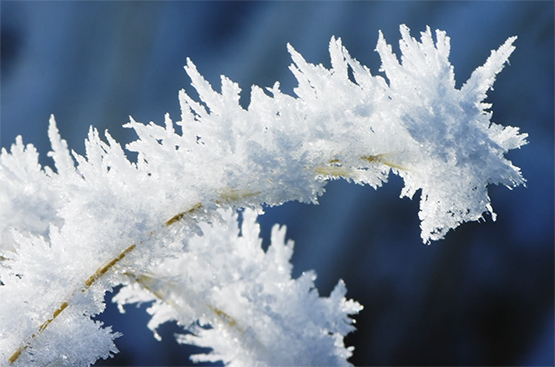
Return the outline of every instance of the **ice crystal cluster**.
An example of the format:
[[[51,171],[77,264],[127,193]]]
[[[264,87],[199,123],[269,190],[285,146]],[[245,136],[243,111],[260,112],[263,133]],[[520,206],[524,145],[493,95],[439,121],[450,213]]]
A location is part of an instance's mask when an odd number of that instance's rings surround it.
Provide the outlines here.
[[[113,340],[120,335],[93,318],[103,311],[105,293],[121,285],[114,299],[122,309],[128,303],[149,302],[152,318],[148,326],[155,332],[159,324],[175,320],[184,330],[177,341],[212,348],[210,353],[193,356],[196,361],[223,361],[229,365],[347,365],[353,348],[344,346],[343,337],[354,329],[352,316],[363,308],[357,302],[345,299],[346,288],[341,280],[329,297],[320,297],[314,286],[315,273],[307,272],[292,280],[290,259],[294,244],[285,241],[285,228],[274,227],[268,251],[262,250],[256,218],[264,205],[278,205],[291,200],[315,203],[329,180],[341,178],[377,188],[391,172],[402,177],[406,185],[400,195],[411,197],[421,189],[420,215],[423,242],[436,241],[463,222],[478,220],[488,211],[495,219],[487,192],[488,184],[502,184],[510,188],[525,183],[519,171],[503,154],[526,143],[526,134],[491,122],[490,105],[482,101],[512,52],[512,36],[480,66],[460,89],[455,88],[453,68],[448,60],[450,39],[441,31],[424,31],[419,42],[410,36],[408,28],[401,25],[400,62],[380,33],[377,48],[385,76],[374,75],[349,55],[339,39],[330,39],[331,69],[308,63],[290,46],[293,63],[290,68],[298,81],[294,97],[281,92],[278,83],[269,88],[252,87],[250,104],[246,110],[238,104],[240,88],[223,76],[220,92],[213,90],[189,59],[185,68],[201,98],[199,102],[180,91],[181,120],[173,122],[167,114],[163,125],[138,123],[132,119],[125,127],[134,129],[139,138],[124,148],[139,154],[136,163],[128,160],[122,147],[106,132],[103,140],[92,127],[87,138],[85,157],[70,151],[59,135],[53,116],[48,129],[55,169],[38,165],[38,152],[19,137],[9,151],[1,150],[0,166],[0,366],[87,366],[118,351]]]

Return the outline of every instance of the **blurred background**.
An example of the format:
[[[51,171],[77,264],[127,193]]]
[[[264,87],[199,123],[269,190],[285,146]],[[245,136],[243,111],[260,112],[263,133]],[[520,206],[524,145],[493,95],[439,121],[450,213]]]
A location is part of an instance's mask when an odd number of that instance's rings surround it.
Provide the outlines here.
[[[222,73],[243,87],[241,104],[248,107],[251,84],[267,87],[280,80],[283,91],[292,94],[296,83],[287,66],[292,62],[285,46],[289,42],[310,62],[330,67],[328,43],[332,35],[340,36],[349,53],[376,74],[381,63],[375,49],[379,29],[398,53],[399,24],[407,24],[416,38],[428,26],[446,31],[451,40],[451,59],[459,88],[476,68],[510,36],[517,35],[516,49],[489,94],[488,102],[493,103],[493,122],[519,127],[529,134],[529,145],[507,155],[528,179],[527,188],[490,187],[490,196],[499,220],[464,224],[444,240],[426,246],[420,242],[418,215],[418,199],[398,199],[403,181],[394,176],[378,191],[342,181],[330,182],[319,206],[290,203],[268,210],[260,219],[266,246],[273,223],[287,224],[289,238],[295,240],[294,277],[306,270],[316,269],[319,294],[327,296],[340,278],[346,281],[349,296],[363,304],[365,308],[356,318],[357,331],[346,337],[346,344],[356,347],[351,362],[356,365],[429,365],[554,366],[554,3],[550,1],[429,1],[259,2],[255,1],[165,2],[130,1],[82,2],[1,2],[1,146],[8,148],[18,135],[39,149],[42,164],[51,165],[47,132],[49,114],[54,113],[62,136],[77,153],[84,154],[84,140],[91,124],[103,132],[106,128],[121,144],[136,139],[132,132],[121,127],[131,116],[138,121],[162,123],[166,111],[177,121],[180,116],[177,94],[181,88],[196,97],[183,67],[188,56],[217,91]],[[121,353],[96,365],[155,366],[189,365],[188,354],[199,350],[177,344],[172,336],[181,329],[169,323],[161,327],[162,343],[155,340],[147,326],[146,306],[128,308],[122,316],[111,303],[108,295],[106,312],[97,318],[125,334],[115,341]]]

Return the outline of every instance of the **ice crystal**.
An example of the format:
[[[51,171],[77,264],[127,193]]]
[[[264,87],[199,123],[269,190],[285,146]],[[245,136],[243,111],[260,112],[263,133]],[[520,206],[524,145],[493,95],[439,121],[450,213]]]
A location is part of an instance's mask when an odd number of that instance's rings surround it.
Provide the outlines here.
[[[191,238],[185,245],[185,249],[178,257],[169,259],[151,268],[147,274],[131,274],[127,284],[113,300],[121,305],[129,303],[155,301],[148,311],[153,316],[148,326],[155,331],[158,325],[167,321],[175,320],[192,333],[178,338],[180,342],[213,348],[213,353],[193,356],[194,360],[203,362],[221,360],[234,366],[259,365],[344,365],[352,350],[343,347],[343,337],[354,329],[348,315],[357,313],[361,308],[357,303],[344,298],[346,289],[341,280],[329,298],[320,298],[313,282],[316,274],[307,271],[298,279],[291,279],[291,266],[289,260],[293,251],[293,242],[285,243],[285,229],[274,226],[271,236],[271,245],[267,252],[263,251],[256,221],[257,213],[247,209],[243,214],[241,235],[235,218],[230,211],[223,212],[225,226],[202,224],[203,236]]]
[[[179,93],[182,115],[175,123],[166,115],[164,126],[131,121],[125,126],[134,129],[139,138],[125,148],[139,154],[136,163],[127,160],[124,149],[106,132],[104,142],[93,127],[88,134],[85,157],[70,152],[51,117],[49,133],[56,170],[39,166],[37,151],[18,137],[10,152],[3,149],[0,158],[0,365],[42,365],[87,366],[118,351],[112,340],[119,335],[90,318],[104,310],[104,293],[119,285],[125,285],[116,299],[121,304],[152,300],[150,327],[155,330],[160,323],[174,319],[192,333],[178,337],[179,341],[214,348],[212,353],[194,357],[199,361],[219,360],[235,365],[346,364],[352,350],[343,346],[343,336],[354,329],[348,316],[360,311],[358,303],[344,299],[346,288],[341,281],[328,298],[320,298],[313,286],[314,274],[309,272],[297,279],[290,279],[291,244],[284,244],[284,230],[275,228],[269,252],[261,251],[254,211],[245,210],[241,235],[231,213],[240,208],[260,210],[262,204],[279,205],[286,201],[316,202],[329,180],[341,178],[376,188],[393,172],[405,180],[402,195],[411,197],[421,189],[420,215],[423,242],[439,239],[463,222],[480,219],[488,211],[495,219],[487,191],[488,184],[502,184],[510,188],[525,183],[519,171],[503,154],[524,144],[527,135],[491,122],[490,106],[483,101],[496,76],[512,53],[515,37],[511,37],[478,68],[460,90],[455,87],[454,71],[449,61],[449,37],[437,30],[435,43],[430,28],[421,34],[420,42],[412,38],[407,27],[401,26],[401,62],[392,52],[380,33],[377,47],[385,77],[373,74],[349,55],[339,39],[330,39],[331,69],[308,63],[289,45],[293,63],[290,68],[297,79],[296,97],[281,93],[278,82],[270,88],[252,87],[250,104],[246,110],[239,105],[239,86],[222,76],[221,92],[214,91],[189,59],[185,68],[201,98],[196,102],[183,91]]]

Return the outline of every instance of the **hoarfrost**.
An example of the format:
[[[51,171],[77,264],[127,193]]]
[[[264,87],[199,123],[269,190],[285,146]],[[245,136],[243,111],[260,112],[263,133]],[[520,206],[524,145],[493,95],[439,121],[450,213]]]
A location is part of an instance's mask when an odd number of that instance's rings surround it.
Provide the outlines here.
[[[423,242],[440,239],[463,222],[478,220],[488,211],[495,218],[487,191],[488,184],[502,184],[510,188],[525,183],[519,171],[503,154],[526,143],[526,134],[491,122],[491,106],[483,100],[512,51],[515,37],[511,37],[478,68],[460,90],[455,88],[454,71],[449,61],[449,38],[441,31],[424,31],[419,42],[410,36],[408,28],[401,25],[401,62],[392,52],[380,33],[377,48],[386,77],[375,75],[351,57],[339,39],[330,39],[331,70],[308,63],[289,45],[293,63],[290,68],[297,79],[296,97],[281,93],[278,82],[270,88],[251,87],[251,103],[246,110],[239,105],[239,86],[222,76],[221,92],[215,92],[189,59],[185,68],[202,101],[197,103],[182,90],[179,95],[182,133],[178,135],[168,114],[162,126],[131,121],[125,126],[134,129],[139,138],[125,148],[139,154],[136,164],[126,158],[124,149],[106,132],[104,142],[92,127],[86,141],[86,156],[71,153],[51,117],[49,132],[56,170],[38,165],[38,153],[18,137],[10,152],[2,149],[0,162],[0,365],[88,365],[117,352],[113,339],[119,336],[90,318],[104,310],[104,293],[115,286],[126,284],[116,299],[120,304],[155,300],[149,325],[154,331],[159,324],[173,319],[194,333],[179,337],[179,341],[214,348],[212,353],[195,357],[197,361],[223,360],[231,365],[322,364],[345,365],[352,349],[343,346],[343,336],[354,329],[349,315],[359,312],[361,305],[345,299],[346,286],[340,281],[328,299],[319,297],[313,283],[315,275],[308,271],[297,280],[290,279],[292,245],[284,243],[284,229],[274,228],[269,252],[262,252],[255,217],[262,204],[279,205],[286,201],[317,202],[328,181],[341,178],[378,188],[392,172],[402,177],[406,185],[400,195],[411,197],[421,189],[420,214]],[[246,207],[241,237],[232,211]]]

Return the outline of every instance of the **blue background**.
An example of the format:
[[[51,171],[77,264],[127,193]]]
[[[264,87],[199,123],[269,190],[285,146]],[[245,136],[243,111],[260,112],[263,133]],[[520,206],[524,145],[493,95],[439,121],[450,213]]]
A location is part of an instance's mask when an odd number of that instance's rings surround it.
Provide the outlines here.
[[[296,82],[287,68],[291,61],[285,45],[289,42],[310,62],[330,66],[327,46],[332,35],[341,37],[350,54],[377,74],[380,63],[375,47],[380,29],[398,53],[399,23],[409,25],[415,38],[428,26],[445,31],[451,39],[451,59],[459,88],[472,71],[511,35],[518,35],[516,49],[487,99],[493,106],[493,122],[519,127],[530,135],[530,144],[507,155],[528,179],[527,188],[490,187],[490,195],[499,220],[465,224],[442,240],[427,247],[419,241],[418,200],[398,199],[403,182],[395,176],[379,191],[338,180],[329,184],[319,206],[290,203],[269,210],[260,220],[266,239],[273,223],[287,224],[289,238],[295,240],[294,277],[311,268],[318,273],[317,285],[321,295],[328,295],[340,277],[345,280],[350,296],[366,307],[356,318],[358,330],[345,339],[356,348],[351,362],[358,365],[554,365],[554,3],[550,1],[394,2],[146,2],[1,2],[1,147],[9,147],[19,135],[39,149],[42,164],[53,164],[46,154],[50,147],[46,134],[49,115],[54,112],[62,135],[76,152],[84,153],[83,141],[90,125],[109,131],[122,144],[135,138],[131,131],[121,128],[131,114],[137,121],[162,123],[165,111],[179,119],[178,90],[184,88],[195,97],[183,67],[188,56],[217,90],[221,73],[239,83],[243,90],[241,103],[247,107],[251,85],[270,86],[279,80],[284,91],[291,94]],[[129,307],[123,316],[109,302],[107,311],[98,318],[125,334],[116,341],[121,353],[96,365],[185,365],[192,348],[178,345],[172,338],[178,327],[168,324],[161,328],[162,343],[156,341],[146,326],[148,318],[144,308]]]

